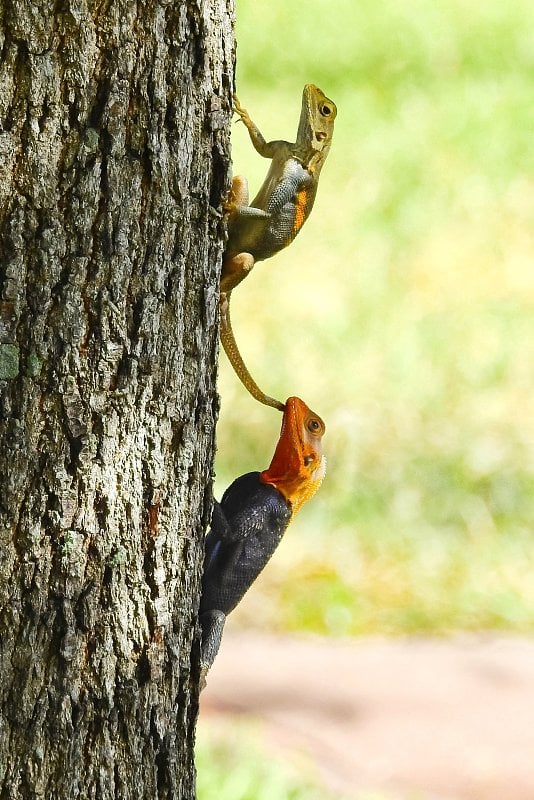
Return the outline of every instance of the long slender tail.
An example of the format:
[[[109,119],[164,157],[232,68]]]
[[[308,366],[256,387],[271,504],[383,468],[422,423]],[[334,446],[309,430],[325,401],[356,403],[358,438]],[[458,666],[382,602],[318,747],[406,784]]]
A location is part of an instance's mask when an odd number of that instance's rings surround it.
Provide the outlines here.
[[[283,412],[285,408],[284,404],[262,392],[250,374],[242,358],[236,343],[231,324],[229,307],[230,301],[230,293],[221,296],[221,313],[220,334],[221,342],[228,358],[240,380],[252,396],[261,403],[275,408]]]

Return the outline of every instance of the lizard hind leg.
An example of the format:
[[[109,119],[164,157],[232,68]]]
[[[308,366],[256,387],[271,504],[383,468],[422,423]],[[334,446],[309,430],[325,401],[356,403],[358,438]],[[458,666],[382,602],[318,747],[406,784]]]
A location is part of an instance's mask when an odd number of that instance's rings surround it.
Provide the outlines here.
[[[254,257],[249,253],[240,253],[232,258],[224,260],[220,284],[220,292],[229,296],[230,292],[243,280],[249,275],[254,266]]]
[[[204,690],[206,683],[206,676],[214,661],[219,649],[226,617],[222,611],[218,610],[211,610],[200,615],[200,620],[202,632],[201,657],[200,666],[200,690]]]
[[[221,323],[220,334],[221,342],[228,358],[235,372],[245,387],[254,398],[259,402],[277,409],[284,412],[285,405],[279,401],[267,395],[261,390],[252,377],[245,364],[242,358],[236,342],[231,324],[229,307],[230,293],[221,295]]]

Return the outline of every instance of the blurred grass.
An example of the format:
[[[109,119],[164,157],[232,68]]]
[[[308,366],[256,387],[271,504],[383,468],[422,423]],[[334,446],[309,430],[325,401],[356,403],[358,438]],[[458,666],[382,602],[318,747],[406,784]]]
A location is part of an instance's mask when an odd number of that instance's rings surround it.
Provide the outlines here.
[[[234,719],[228,724],[217,725],[211,720],[206,724],[202,719],[199,724],[196,749],[197,783],[197,796],[199,800],[350,800],[345,794],[331,793],[321,783],[312,764],[294,754],[289,759],[287,752],[284,758],[269,753],[263,742],[260,728],[256,724]],[[420,792],[403,792],[361,791],[355,795],[351,793],[352,800],[425,800]]]
[[[237,722],[234,718],[231,725],[225,725],[219,729],[212,724],[207,727],[200,722],[196,750],[197,782],[197,800],[289,800],[334,800],[334,796],[321,786],[310,763],[289,763],[287,758],[277,758],[267,754],[259,731],[253,724]],[[336,800],[343,800],[337,793]],[[387,800],[376,796],[375,800]]]
[[[334,139],[311,218],[292,246],[258,267],[233,295],[233,318],[237,339],[253,375],[264,390],[283,399],[296,393],[325,418],[328,473],[322,489],[291,526],[275,557],[230,620],[278,629],[307,629],[330,634],[445,632],[455,629],[493,628],[534,632],[534,409],[534,102],[534,5],[528,0],[477,5],[463,0],[379,0],[291,3],[237,0],[237,89],[240,100],[267,138],[295,138],[303,83],[316,82],[339,106]],[[221,420],[218,428],[217,497],[238,474],[268,466],[278,434],[280,415],[252,401],[220,355]],[[242,125],[233,126],[234,172],[247,175],[254,194],[269,164],[254,152]]]

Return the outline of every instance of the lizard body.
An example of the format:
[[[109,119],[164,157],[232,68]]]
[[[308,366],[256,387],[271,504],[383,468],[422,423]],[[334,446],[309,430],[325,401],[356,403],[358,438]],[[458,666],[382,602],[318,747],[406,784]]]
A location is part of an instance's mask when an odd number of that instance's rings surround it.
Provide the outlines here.
[[[221,503],[215,503],[211,530],[206,539],[204,568],[200,609],[200,620],[202,628],[201,670],[202,685],[219,649],[226,615],[233,610],[272,556],[290,522],[301,507],[317,490],[324,476],[326,463],[322,451],[322,439],[325,427],[320,417],[310,410],[302,400],[293,396],[286,401],[279,441],[269,468],[261,472],[251,472],[237,478],[224,493]]]
[[[250,272],[256,262],[269,258],[291,243],[310,214],[315,199],[320,172],[328,154],[332,140],[334,120],[337,112],[335,104],[316,86],[309,84],[304,87],[300,120],[295,143],[278,140],[267,142],[248,114],[235,98],[235,109],[248,130],[252,143],[259,154],[271,160],[270,168],[264,182],[254,200],[249,204],[247,181],[241,176],[234,177],[230,199],[227,205],[228,216],[228,241],[224,256],[220,288],[221,296],[221,342],[238,376],[252,395],[261,402],[283,410],[284,404],[264,394],[253,380],[240,355],[231,326],[229,308],[231,292]]]

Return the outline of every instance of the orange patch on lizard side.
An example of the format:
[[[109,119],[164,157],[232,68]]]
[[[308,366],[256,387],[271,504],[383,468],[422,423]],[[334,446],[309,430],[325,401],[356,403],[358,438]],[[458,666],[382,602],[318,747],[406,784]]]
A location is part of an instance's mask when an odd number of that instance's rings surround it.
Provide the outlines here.
[[[297,193],[295,207],[295,218],[293,228],[293,234],[296,235],[304,223],[306,217],[307,197],[307,193],[306,189],[303,189]]]

